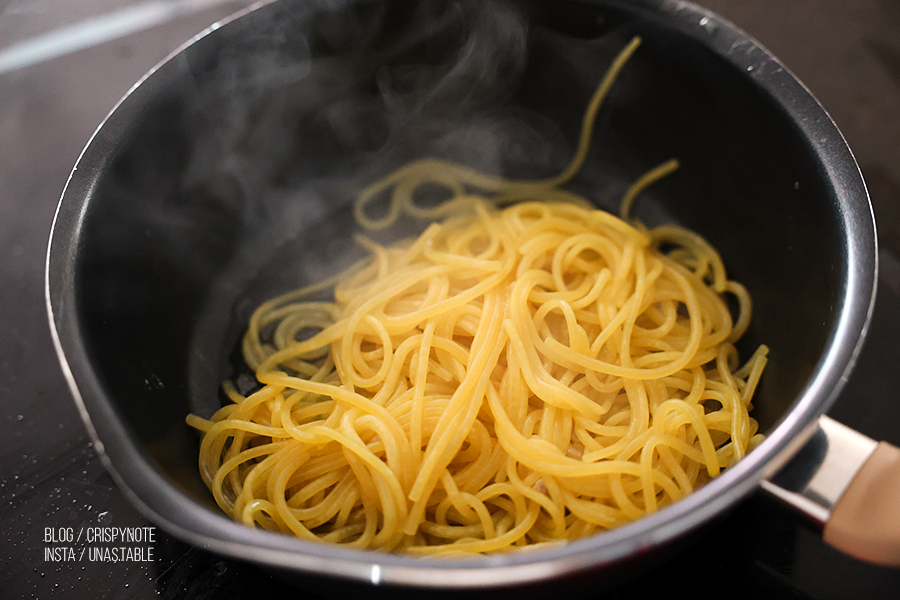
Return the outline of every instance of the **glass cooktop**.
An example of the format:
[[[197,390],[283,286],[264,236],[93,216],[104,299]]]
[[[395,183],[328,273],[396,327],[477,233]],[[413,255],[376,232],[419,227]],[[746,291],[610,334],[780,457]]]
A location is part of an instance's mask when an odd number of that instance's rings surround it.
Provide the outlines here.
[[[0,441],[0,598],[238,598],[295,594],[297,590],[269,572],[179,542],[142,517],[109,478],[72,401],[53,349],[43,301],[43,264],[52,217],[67,175],[92,131],[118,99],[149,67],[204,27],[251,2],[232,0],[95,0],[0,0]],[[853,148],[869,186],[879,228],[881,270],[878,299],[868,340],[853,376],[830,415],[872,437],[900,444],[900,6],[894,0],[758,0],[748,3],[708,0],[701,2],[750,32],[791,68],[829,110]],[[863,565],[832,550],[786,510],[762,498],[750,498],[672,558],[619,588],[602,592],[597,598],[640,598],[682,586],[695,598],[900,599],[900,570]],[[98,554],[95,548],[115,546],[65,538],[79,533],[112,531],[115,526],[143,536],[129,555]],[[64,546],[95,551],[72,556],[46,549]]]

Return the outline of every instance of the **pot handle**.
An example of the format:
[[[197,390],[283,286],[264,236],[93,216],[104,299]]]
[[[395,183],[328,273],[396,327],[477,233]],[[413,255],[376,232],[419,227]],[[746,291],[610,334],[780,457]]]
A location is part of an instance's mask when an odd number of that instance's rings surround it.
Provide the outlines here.
[[[822,528],[824,542],[849,555],[871,563],[887,566],[900,567],[900,449],[885,442],[877,442],[823,415],[811,439],[781,471],[762,484],[763,489],[806,516]]]

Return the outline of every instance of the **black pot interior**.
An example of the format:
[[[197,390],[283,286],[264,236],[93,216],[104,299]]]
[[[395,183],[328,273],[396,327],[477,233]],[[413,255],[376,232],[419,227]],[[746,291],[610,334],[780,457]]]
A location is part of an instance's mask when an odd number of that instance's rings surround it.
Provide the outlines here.
[[[221,402],[219,384],[236,369],[236,345],[254,306],[271,296],[324,278],[361,257],[350,205],[360,188],[415,157],[435,156],[513,178],[555,175],[566,165],[576,141],[587,100],[615,53],[636,33],[645,40],[620,77],[599,118],[589,159],[571,187],[614,212],[626,187],[642,173],[673,156],[681,161],[681,170],[648,190],[635,211],[648,225],[673,221],[702,233],[721,251],[731,276],[750,288],[756,316],[741,348],[745,357],[761,342],[771,346],[770,361],[754,404],[763,431],[770,430],[800,394],[827,344],[836,319],[835,306],[847,277],[844,236],[833,189],[822,175],[823,165],[791,117],[759,84],[719,54],[628,3],[538,2],[353,2],[325,8],[300,0],[269,5],[206,36],[167,63],[123,103],[96,140],[108,140],[94,185],[83,200],[86,206],[73,261],[77,312],[87,354],[110,403],[140,448],[166,477],[200,503],[214,505],[196,470],[198,437],[183,421],[188,412],[209,415]]]

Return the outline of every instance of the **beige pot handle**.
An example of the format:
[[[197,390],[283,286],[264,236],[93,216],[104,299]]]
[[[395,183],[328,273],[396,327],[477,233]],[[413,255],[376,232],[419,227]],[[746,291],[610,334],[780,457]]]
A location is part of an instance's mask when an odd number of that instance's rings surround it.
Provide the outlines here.
[[[824,541],[840,551],[867,562],[887,566],[900,567],[900,449],[888,443],[875,441],[823,415],[819,420],[815,431],[809,441],[787,465],[771,479],[762,482],[762,488],[822,527]]]
[[[823,538],[825,542],[843,552],[869,562],[884,565],[900,567],[900,448],[881,441],[854,477],[832,510],[830,516],[824,525]]]

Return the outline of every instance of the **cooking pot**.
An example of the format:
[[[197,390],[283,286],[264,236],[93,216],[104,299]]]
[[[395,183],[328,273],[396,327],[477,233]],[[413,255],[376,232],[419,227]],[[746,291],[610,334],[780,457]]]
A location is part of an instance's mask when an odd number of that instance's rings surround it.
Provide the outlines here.
[[[62,195],[50,239],[47,268],[48,309],[59,358],[96,449],[123,491],[151,520],[191,544],[288,573],[372,588],[450,590],[535,589],[564,580],[606,584],[668,553],[760,488],[792,504],[825,528],[825,539],[865,560],[900,564],[898,509],[900,460],[892,447],[877,444],[824,416],[848,376],[863,340],[874,300],[877,260],[874,222],[863,180],[849,148],[827,113],[786,67],[745,33],[697,5],[676,0],[487,2],[464,1],[284,0],[261,3],[202,33],[147,74],[117,105],[84,148]],[[425,559],[333,547],[238,525],[219,512],[197,469],[198,435],[184,423],[189,412],[207,416],[220,405],[219,384],[238,370],[238,341],[255,305],[281,292],[323,279],[354,262],[352,200],[362,187],[416,157],[439,157],[510,178],[554,176],[570,158],[586,102],[615,53],[635,34],[644,40],[614,86],[595,127],[592,151],[571,188],[613,212],[627,186],[649,168],[676,156],[682,167],[642,195],[634,211],[646,224],[677,223],[701,233],[720,250],[731,277],[746,284],[754,301],[754,319],[741,347],[745,356],[761,342],[770,346],[770,359],[753,404],[765,439],[740,462],[690,496],[626,526],[552,549],[465,559]],[[864,513],[871,532],[852,520]]]

